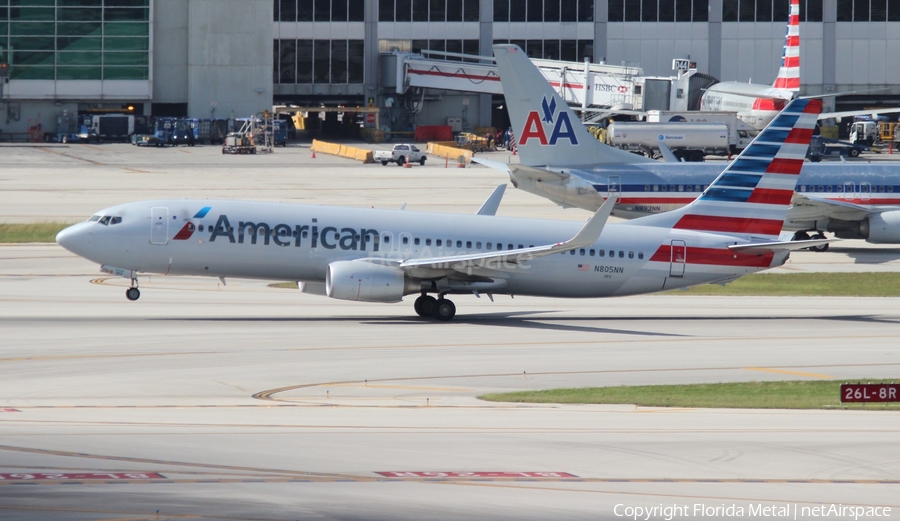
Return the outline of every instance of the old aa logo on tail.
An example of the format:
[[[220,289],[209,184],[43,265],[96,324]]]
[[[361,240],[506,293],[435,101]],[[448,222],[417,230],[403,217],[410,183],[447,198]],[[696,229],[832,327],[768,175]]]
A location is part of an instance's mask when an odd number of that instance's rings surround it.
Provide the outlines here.
[[[567,139],[571,145],[579,145],[568,111],[562,110],[557,114],[557,103],[555,98],[548,99],[544,95],[541,105],[542,115],[535,110],[529,111],[519,142],[520,146],[526,145],[529,139],[535,139],[542,145],[556,145],[560,139]],[[549,131],[549,139],[545,125]]]

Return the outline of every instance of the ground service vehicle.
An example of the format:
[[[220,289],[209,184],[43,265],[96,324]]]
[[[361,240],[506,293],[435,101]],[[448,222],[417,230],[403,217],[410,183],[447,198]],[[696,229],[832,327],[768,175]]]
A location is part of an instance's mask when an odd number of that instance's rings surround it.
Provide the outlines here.
[[[394,146],[391,151],[375,151],[373,155],[374,161],[379,162],[385,166],[389,163],[397,163],[398,166],[402,166],[407,162],[418,162],[424,166],[426,159],[425,154],[412,144],[399,144]]]

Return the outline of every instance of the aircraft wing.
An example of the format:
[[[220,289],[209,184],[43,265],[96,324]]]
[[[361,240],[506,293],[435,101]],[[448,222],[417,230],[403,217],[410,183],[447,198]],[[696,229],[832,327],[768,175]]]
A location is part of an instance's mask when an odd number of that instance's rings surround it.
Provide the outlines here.
[[[788,213],[787,220],[794,221],[822,220],[826,218],[847,221],[859,221],[873,213],[873,209],[853,203],[821,198],[811,195],[795,193],[792,200],[792,205]]]
[[[405,270],[450,270],[462,271],[474,268],[497,268],[517,265],[522,262],[536,258],[551,255],[589,246],[595,243],[599,237],[614,207],[616,198],[609,198],[586,223],[576,235],[567,241],[549,245],[517,249],[429,258],[417,259],[412,259],[399,263],[398,267]]]
[[[891,108],[872,110],[864,110],[821,113],[818,118],[820,120],[830,118],[838,118],[856,116],[867,116],[865,115],[875,116],[881,114],[900,113],[900,107],[895,107]]]

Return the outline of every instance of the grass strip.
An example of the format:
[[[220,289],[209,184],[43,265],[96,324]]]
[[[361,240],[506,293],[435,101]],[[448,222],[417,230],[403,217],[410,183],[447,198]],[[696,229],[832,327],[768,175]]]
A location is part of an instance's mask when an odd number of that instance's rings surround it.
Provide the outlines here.
[[[741,278],[724,286],[711,284],[694,287],[687,290],[676,290],[668,293],[674,295],[758,296],[827,296],[894,297],[900,296],[900,272],[854,272],[852,273],[802,273],[780,274],[753,274]]]
[[[836,408],[862,410],[869,409],[900,410],[900,403],[842,404],[840,400],[840,387],[844,380],[817,380],[813,381],[786,381],[672,385],[600,387],[559,389],[488,394],[478,397],[483,400],[497,402],[580,404],[631,404],[652,407],[771,409],[829,409]],[[885,383],[900,382],[899,378],[891,380],[855,380],[848,383]]]
[[[0,223],[0,243],[42,243],[55,242],[55,237],[58,232],[71,225],[71,223],[55,222],[41,222],[39,223],[28,223],[24,224],[14,223]]]

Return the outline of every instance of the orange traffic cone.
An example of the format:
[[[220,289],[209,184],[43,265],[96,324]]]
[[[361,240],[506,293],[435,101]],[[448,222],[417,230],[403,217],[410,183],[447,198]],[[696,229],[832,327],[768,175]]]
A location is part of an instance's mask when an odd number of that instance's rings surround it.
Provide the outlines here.
[[[404,168],[412,168],[411,163],[409,160],[409,158],[407,157],[404,162]]]
[[[311,158],[314,159],[316,158],[316,154],[314,149],[311,149],[312,153]]]

